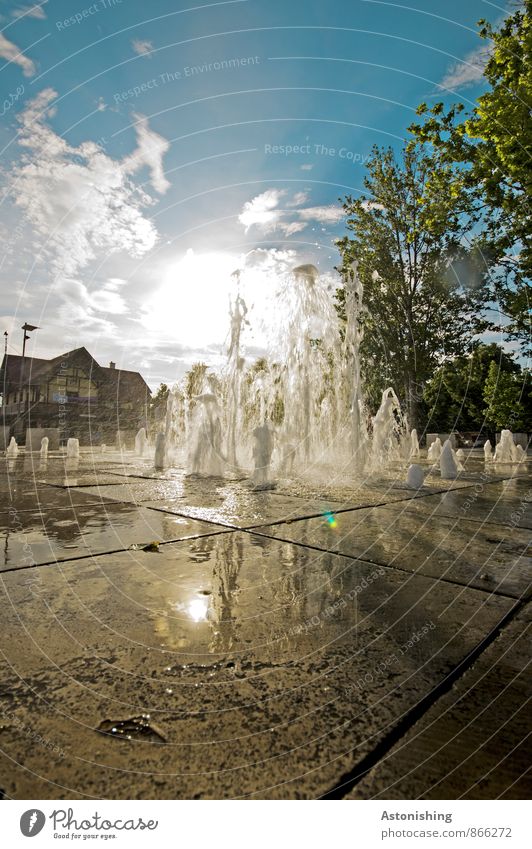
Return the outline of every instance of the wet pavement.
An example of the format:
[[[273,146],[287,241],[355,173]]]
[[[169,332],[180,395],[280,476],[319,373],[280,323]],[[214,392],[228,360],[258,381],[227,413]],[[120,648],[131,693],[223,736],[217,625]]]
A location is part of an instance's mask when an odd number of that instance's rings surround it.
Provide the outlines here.
[[[275,491],[253,492],[247,482],[192,478],[176,471],[158,476],[149,463],[129,455],[83,454],[70,468],[57,452],[44,467],[33,454],[4,465],[0,493],[2,619],[0,665],[0,788],[6,798],[34,798],[527,798],[531,792],[526,754],[529,645],[532,477],[527,466],[486,469],[479,456],[470,459],[459,481],[444,481],[432,473],[422,490],[413,493],[392,477],[345,487],[300,485],[281,481]]]

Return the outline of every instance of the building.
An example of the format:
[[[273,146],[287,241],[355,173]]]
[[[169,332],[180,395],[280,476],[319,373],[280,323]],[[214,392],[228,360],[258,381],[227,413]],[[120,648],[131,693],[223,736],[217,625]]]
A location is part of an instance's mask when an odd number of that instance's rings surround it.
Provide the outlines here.
[[[151,391],[139,372],[117,369],[112,361],[108,367],[101,367],[83,346],[49,360],[5,354],[0,371],[0,390],[2,394],[2,424],[19,442],[24,442],[27,428],[58,428],[61,444],[71,437],[78,437],[81,444],[114,444],[118,433],[123,431],[130,440],[140,427],[147,427],[147,409]]]

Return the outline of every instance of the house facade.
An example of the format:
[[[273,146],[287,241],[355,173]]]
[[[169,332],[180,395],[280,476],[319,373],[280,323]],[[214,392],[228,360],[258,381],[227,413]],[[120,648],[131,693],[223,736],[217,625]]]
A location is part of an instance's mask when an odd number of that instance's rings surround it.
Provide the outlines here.
[[[85,348],[81,347],[49,360],[11,355],[5,356],[0,369],[0,390],[2,394],[2,424],[19,442],[24,442],[27,428],[58,428],[61,444],[71,437],[77,437],[82,444],[113,444],[119,431],[130,437],[141,427],[147,427],[147,410],[151,392],[141,375],[137,372],[119,369],[111,362],[108,367],[101,367]]]

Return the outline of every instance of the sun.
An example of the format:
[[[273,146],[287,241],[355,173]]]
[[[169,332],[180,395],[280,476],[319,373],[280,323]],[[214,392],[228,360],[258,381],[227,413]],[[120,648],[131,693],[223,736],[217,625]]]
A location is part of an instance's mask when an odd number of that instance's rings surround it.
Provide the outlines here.
[[[222,252],[196,253],[190,248],[183,256],[168,264],[164,270],[161,285],[146,302],[144,319],[147,329],[157,331],[162,337],[173,339],[180,345],[196,349],[223,344],[228,333],[230,297],[236,293],[236,281],[232,274],[239,266],[240,257]]]

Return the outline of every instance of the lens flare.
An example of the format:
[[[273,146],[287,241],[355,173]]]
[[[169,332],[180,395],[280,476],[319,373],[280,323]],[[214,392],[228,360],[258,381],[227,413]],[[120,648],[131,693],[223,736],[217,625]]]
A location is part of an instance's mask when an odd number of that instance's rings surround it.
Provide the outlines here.
[[[337,527],[337,522],[336,518],[333,513],[329,512],[325,512],[324,516],[329,526],[333,529]]]

